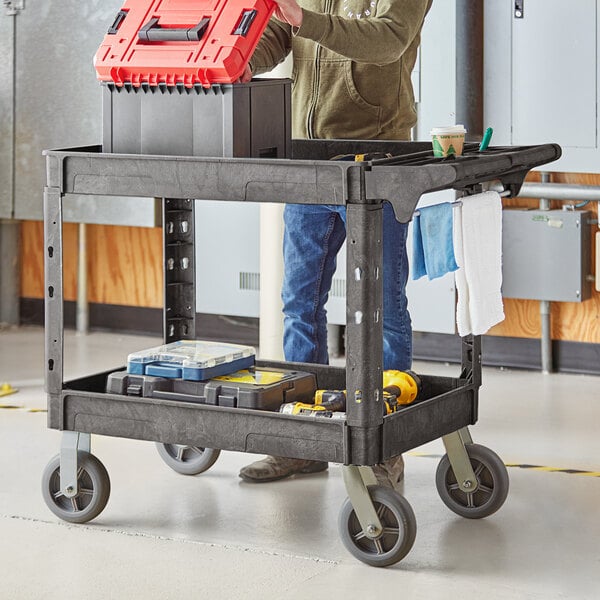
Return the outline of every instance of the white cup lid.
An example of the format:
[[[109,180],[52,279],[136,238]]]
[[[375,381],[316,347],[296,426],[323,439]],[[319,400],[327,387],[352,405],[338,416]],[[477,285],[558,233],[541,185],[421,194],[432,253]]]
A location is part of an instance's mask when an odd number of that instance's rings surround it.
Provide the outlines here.
[[[462,134],[466,134],[467,131],[462,123],[457,125],[451,126],[435,127],[431,129],[430,135],[441,135]]]

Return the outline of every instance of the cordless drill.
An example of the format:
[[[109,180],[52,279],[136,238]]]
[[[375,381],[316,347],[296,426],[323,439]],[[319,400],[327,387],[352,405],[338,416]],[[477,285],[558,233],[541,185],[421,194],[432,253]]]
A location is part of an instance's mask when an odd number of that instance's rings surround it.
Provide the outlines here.
[[[408,371],[386,370],[383,374],[383,408],[384,414],[390,414],[397,411],[400,407],[411,403],[417,398],[421,385],[420,378],[415,373]],[[316,390],[314,398],[314,404],[296,402],[281,405],[280,412],[297,415],[331,417],[334,413],[346,412],[346,390]]]

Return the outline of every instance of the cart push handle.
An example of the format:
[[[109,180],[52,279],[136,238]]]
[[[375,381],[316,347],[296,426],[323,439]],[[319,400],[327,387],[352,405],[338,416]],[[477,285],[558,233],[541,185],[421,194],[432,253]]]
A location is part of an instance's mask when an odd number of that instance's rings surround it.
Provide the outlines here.
[[[189,28],[164,28],[158,23],[159,18],[155,17],[150,19],[138,32],[138,37],[140,41],[147,42],[166,42],[189,41],[200,41],[206,32],[211,19],[204,17],[196,26]]]

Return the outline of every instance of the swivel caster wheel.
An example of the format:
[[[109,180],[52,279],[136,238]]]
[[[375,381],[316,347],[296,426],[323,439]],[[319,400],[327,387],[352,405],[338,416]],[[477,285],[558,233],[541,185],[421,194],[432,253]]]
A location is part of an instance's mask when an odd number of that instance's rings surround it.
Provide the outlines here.
[[[179,473],[185,475],[197,475],[206,471],[215,463],[220,454],[220,450],[186,445],[156,443],[157,450],[162,459],[170,468]]]
[[[412,547],[416,536],[416,518],[410,505],[405,498],[390,488],[378,485],[367,487],[377,515],[382,525],[382,531],[374,537],[369,537],[360,524],[349,499],[343,504],[338,521],[340,535],[346,549],[357,559],[369,565],[379,567],[385,567],[396,563],[406,556]]]
[[[60,455],[55,456],[47,465],[42,475],[42,492],[44,500],[50,510],[61,519],[68,522],[81,524],[90,521],[100,514],[107,504],[110,493],[110,480],[104,465],[94,455],[80,451],[78,455],[77,493],[69,498],[61,489],[60,480]]]
[[[507,498],[509,487],[509,479],[506,467],[498,455],[488,448],[477,444],[467,444],[465,447],[478,483],[472,492],[460,488],[449,461],[448,455],[444,456],[438,466],[436,473],[436,487],[442,500],[450,510],[465,518],[477,519],[486,517],[497,511],[503,504]]]

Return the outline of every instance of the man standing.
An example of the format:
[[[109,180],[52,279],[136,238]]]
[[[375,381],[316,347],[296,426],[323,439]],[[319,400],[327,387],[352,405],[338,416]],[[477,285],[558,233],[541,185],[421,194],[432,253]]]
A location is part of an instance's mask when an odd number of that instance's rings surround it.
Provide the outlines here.
[[[432,0],[276,0],[277,7],[242,79],[247,82],[252,76],[272,69],[293,51],[292,134],[294,138],[322,139],[409,140],[416,121],[411,75],[416,59],[422,25]],[[338,206],[289,204],[285,207],[283,307],[284,315],[284,352],[286,360],[296,362],[328,363],[325,307],[336,265],[336,256],[345,239],[345,207]],[[405,290],[408,274],[406,246],[407,225],[396,222],[390,203],[384,203],[383,272],[384,296],[383,301],[384,369],[408,370],[412,360],[412,331]],[[320,472],[328,467],[324,462],[276,457],[267,457],[241,469],[240,476],[248,482],[274,481],[292,475]],[[403,477],[403,462],[401,455],[373,468],[380,483],[395,487]]]

